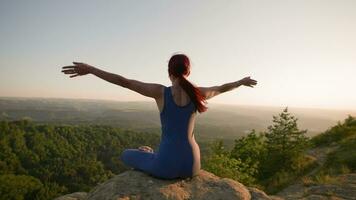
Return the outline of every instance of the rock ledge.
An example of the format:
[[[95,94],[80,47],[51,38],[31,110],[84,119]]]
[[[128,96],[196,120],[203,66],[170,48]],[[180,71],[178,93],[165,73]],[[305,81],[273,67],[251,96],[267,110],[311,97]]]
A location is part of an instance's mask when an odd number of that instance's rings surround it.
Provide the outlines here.
[[[134,170],[129,170],[116,176],[97,186],[88,193],[77,192],[56,198],[56,200],[132,200],[194,200],[203,200],[234,199],[238,200],[259,199],[263,200],[274,199],[278,199],[270,197],[263,192],[255,188],[246,187],[238,182],[228,178],[221,178],[211,173],[204,170],[200,170],[200,173],[196,176],[192,178],[183,179],[165,180],[157,179],[140,171]]]

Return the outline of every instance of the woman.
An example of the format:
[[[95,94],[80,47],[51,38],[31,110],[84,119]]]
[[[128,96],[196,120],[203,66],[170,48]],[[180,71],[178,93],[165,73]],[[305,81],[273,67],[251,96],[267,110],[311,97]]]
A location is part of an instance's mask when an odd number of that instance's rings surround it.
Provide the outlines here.
[[[166,87],[160,84],[142,82],[104,71],[84,63],[73,62],[74,66],[65,66],[62,71],[66,74],[72,74],[70,78],[82,75],[91,74],[112,83],[129,89],[139,93],[145,96],[154,98],[160,112],[161,128],[162,132],[161,139],[158,152],[153,152],[153,148],[146,146],[142,146],[137,149],[125,149],[122,153],[120,159],[128,166],[138,170],[143,171],[153,176],[164,179],[185,178],[194,176],[198,174],[201,167],[200,158],[200,150],[193,133],[195,119],[197,112],[201,113],[206,111],[207,107],[202,103],[208,103],[205,101],[219,94],[229,91],[242,85],[252,87],[258,83],[249,77],[244,78],[238,81],[224,84],[219,86],[207,87],[195,87],[187,78],[190,73],[190,60],[185,54],[176,54],[171,57],[168,64],[168,74],[173,86]]]

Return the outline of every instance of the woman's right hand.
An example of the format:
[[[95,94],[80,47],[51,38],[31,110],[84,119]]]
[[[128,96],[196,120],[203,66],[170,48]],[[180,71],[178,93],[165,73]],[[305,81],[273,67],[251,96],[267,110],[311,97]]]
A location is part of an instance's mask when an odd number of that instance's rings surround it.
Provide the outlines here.
[[[249,78],[251,77],[249,76],[247,77],[246,77],[238,81],[240,84],[246,86],[254,88],[252,87],[257,84],[257,81],[253,79]]]
[[[72,63],[75,65],[70,66],[66,66],[62,67],[63,70],[61,71],[65,74],[71,74],[70,78],[77,77],[75,76],[80,76],[89,74],[94,67],[85,63],[75,62]]]
[[[140,151],[144,151],[153,153],[154,151],[151,147],[147,146],[141,146],[138,148]]]

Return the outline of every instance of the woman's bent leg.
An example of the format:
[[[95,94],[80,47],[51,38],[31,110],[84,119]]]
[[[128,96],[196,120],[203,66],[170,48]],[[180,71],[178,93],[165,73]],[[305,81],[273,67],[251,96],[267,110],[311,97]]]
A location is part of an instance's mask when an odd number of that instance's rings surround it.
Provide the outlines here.
[[[122,153],[120,158],[124,163],[126,165],[135,169],[142,170],[142,171],[151,172],[152,166],[155,156],[155,154],[150,152],[143,151],[136,149],[125,149]]]

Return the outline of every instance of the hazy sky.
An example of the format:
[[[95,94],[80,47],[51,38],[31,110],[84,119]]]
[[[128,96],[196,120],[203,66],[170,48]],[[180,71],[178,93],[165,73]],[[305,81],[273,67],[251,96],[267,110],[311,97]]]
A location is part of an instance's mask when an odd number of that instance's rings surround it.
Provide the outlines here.
[[[190,80],[200,86],[212,86],[235,81],[247,76],[257,80],[259,84],[254,88],[242,87],[216,97],[208,101],[213,103],[336,108],[356,109],[356,0],[333,0],[297,0],[261,1],[247,0],[177,1],[162,0],[138,1],[132,0],[118,1],[32,1],[0,0],[0,96],[43,97],[108,99],[123,101],[154,101],[135,92],[106,82],[91,75],[71,79],[60,72],[62,66],[70,65],[72,61],[84,62],[131,79],[160,83],[167,86],[171,85],[168,77],[167,66],[170,56],[177,51],[185,53],[191,58],[192,64]]]

